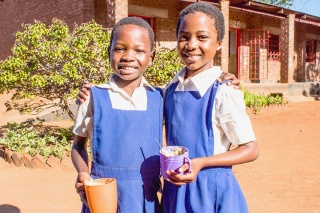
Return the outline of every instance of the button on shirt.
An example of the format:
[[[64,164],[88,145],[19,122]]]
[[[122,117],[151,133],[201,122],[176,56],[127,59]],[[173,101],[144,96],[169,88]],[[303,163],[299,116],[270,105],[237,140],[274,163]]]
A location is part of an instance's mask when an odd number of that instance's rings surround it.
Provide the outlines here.
[[[244,100],[243,92],[225,84],[224,84],[219,87],[216,95],[213,109],[212,118],[214,138],[214,154],[224,153],[229,150],[232,145],[235,146],[247,143],[256,140],[252,127],[250,119],[246,112],[246,106]],[[177,74],[169,84],[168,87],[173,83],[180,81],[175,91],[198,91],[201,96],[203,96],[214,82],[222,73],[221,68],[216,66],[212,68],[202,72],[184,81],[186,71],[184,68]]]
[[[112,75],[109,80],[109,82],[105,84],[99,85],[96,87],[104,88],[108,89],[112,106],[113,109],[126,110],[147,110],[147,95],[145,86],[149,88],[153,90],[155,89],[149,84],[147,82],[143,77],[138,88],[136,88],[131,97],[123,90],[116,85],[115,80],[115,75]],[[93,102],[90,96],[88,96],[87,100],[78,107],[78,111],[75,120],[73,131],[76,135],[83,137],[90,137],[91,142],[93,139]]]

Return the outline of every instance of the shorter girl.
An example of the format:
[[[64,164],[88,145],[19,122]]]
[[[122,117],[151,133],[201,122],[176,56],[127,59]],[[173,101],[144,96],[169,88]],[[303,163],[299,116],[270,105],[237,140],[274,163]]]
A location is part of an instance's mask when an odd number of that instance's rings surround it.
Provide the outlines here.
[[[141,18],[128,17],[119,21],[112,30],[109,49],[109,59],[111,67],[115,73],[108,83],[91,88],[91,93],[86,102],[79,106],[74,127],[75,138],[71,154],[74,165],[79,174],[76,183],[76,188],[83,203],[87,204],[83,183],[87,180],[105,177],[116,178],[118,191],[118,212],[123,213],[146,213],[160,212],[161,208],[157,195],[160,188],[160,181],[159,144],[162,140],[162,126],[163,110],[162,97],[159,91],[150,86],[142,76],[152,62],[154,42],[154,34],[149,24]],[[93,161],[90,172],[88,166],[88,158],[84,143],[90,137]],[[82,213],[90,213],[89,208],[83,204]]]

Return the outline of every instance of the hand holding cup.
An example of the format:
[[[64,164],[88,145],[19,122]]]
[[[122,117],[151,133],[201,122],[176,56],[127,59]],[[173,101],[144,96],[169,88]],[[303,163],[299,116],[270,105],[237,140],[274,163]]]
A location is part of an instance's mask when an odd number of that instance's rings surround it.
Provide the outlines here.
[[[191,161],[189,158],[189,153],[187,148],[186,147],[178,146],[166,146],[168,147],[163,147],[160,151],[160,156],[161,172],[164,179],[168,179],[169,178],[166,172],[167,170],[171,171],[172,170],[174,171],[178,174],[185,174],[180,172],[179,173],[179,168],[185,164],[186,163],[190,164],[189,165],[188,173],[191,169]]]

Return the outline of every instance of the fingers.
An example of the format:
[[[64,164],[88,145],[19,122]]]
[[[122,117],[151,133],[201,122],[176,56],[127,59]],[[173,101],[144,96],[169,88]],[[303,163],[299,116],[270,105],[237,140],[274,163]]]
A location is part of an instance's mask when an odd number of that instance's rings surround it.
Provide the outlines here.
[[[189,167],[190,166],[186,163],[186,164],[179,168],[179,173],[178,173],[173,170],[167,170],[166,172],[169,178],[167,179],[166,180],[171,183],[177,185],[182,185],[193,182],[194,181],[196,176],[192,169],[188,173]]]
[[[92,180],[92,179],[89,173],[87,172],[79,172],[78,175],[78,180],[80,183],[84,183],[85,181]]]
[[[78,106],[79,105],[85,102],[84,98],[83,100],[78,94],[77,97],[75,98],[77,98],[75,102]]]
[[[190,173],[182,174],[178,174],[171,170],[172,171],[168,171],[167,173],[169,177],[168,179],[165,179],[169,182],[176,185],[182,185],[193,182],[195,178],[194,173],[193,175],[192,169]]]
[[[81,89],[79,92],[79,95],[81,93],[83,95],[89,95],[89,93],[90,87],[86,86],[89,84],[85,84]]]
[[[89,84],[86,84],[80,89],[82,90],[79,90],[77,97],[76,104],[79,105],[85,102],[87,99],[90,93],[89,91],[91,86],[93,85]]]
[[[223,72],[222,72],[220,76],[220,77],[217,78],[217,81],[220,82],[230,80],[234,79],[233,78],[233,77],[231,73]]]
[[[77,189],[77,193],[79,194],[81,202],[85,204],[87,207],[88,205],[88,204],[85,192],[84,190],[80,190],[78,191]]]
[[[235,89],[240,90],[241,88],[240,83],[241,83],[239,79],[237,79],[235,75],[231,73],[227,73],[223,72],[217,80],[220,82],[225,81],[229,81],[226,84],[229,86],[234,86]]]
[[[182,173],[186,173],[189,169],[189,165],[190,164],[186,163],[184,165],[179,168],[179,172]]]
[[[232,81],[232,85],[239,86],[240,84],[240,80],[239,79],[235,79],[233,80]]]
[[[84,182],[85,182],[92,179],[90,175],[86,172],[79,172],[78,175],[77,180],[75,184],[75,186],[76,190],[80,197],[81,201],[82,202],[86,205],[88,205],[85,192]]]
[[[234,85],[234,88],[237,90],[241,90],[242,88],[239,84],[239,86]]]
[[[222,81],[231,80],[233,80],[235,78],[236,79],[234,75],[231,73],[222,73],[219,78],[221,78]]]

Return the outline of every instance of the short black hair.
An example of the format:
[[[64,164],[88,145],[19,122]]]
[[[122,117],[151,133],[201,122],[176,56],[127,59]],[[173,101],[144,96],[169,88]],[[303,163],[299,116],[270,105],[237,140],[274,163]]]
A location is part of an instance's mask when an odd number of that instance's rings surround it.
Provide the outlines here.
[[[143,19],[138,17],[127,17],[123,18],[119,21],[116,24],[113,28],[111,34],[110,40],[110,44],[109,44],[111,47],[112,41],[113,39],[115,34],[118,29],[125,25],[134,25],[139,26],[147,30],[149,35],[149,38],[151,46],[151,52],[154,48],[154,34],[152,29],[149,23]]]
[[[205,14],[214,20],[215,20],[215,26],[217,30],[218,35],[217,36],[217,40],[221,42],[223,38],[225,33],[225,29],[224,18],[222,12],[215,6],[208,3],[202,2],[196,2],[198,3],[193,3],[189,5],[184,9],[180,12],[176,28],[176,36],[178,36],[178,33],[181,22],[182,19],[189,14],[192,14],[197,12],[201,12]]]

